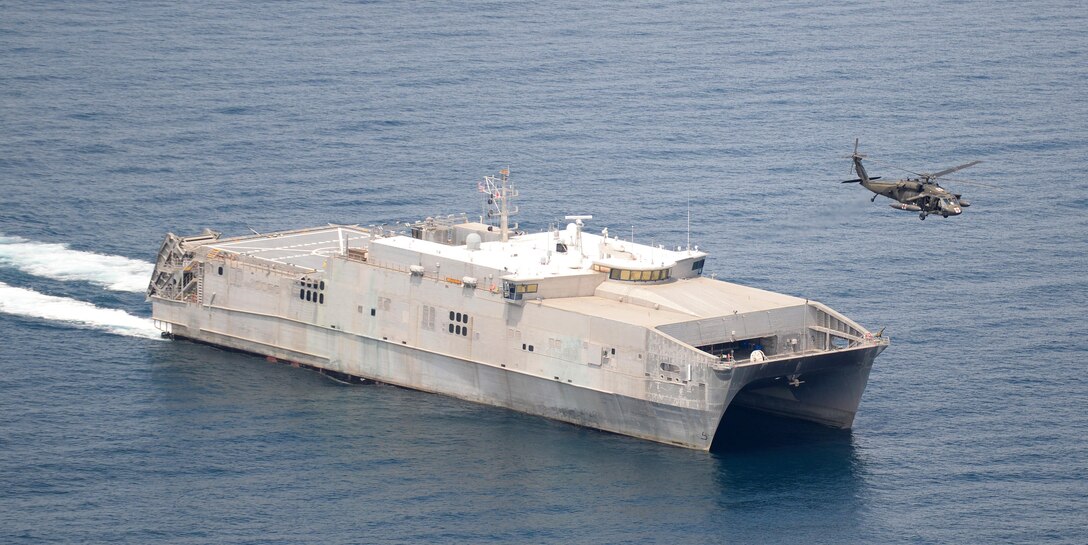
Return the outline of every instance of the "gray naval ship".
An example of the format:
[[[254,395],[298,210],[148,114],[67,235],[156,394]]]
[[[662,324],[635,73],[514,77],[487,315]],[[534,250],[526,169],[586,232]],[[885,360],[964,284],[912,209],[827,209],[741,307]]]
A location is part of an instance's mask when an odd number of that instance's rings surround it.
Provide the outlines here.
[[[504,170],[478,184],[487,201],[479,222],[462,215],[430,218],[395,229],[339,225],[227,238],[213,231],[183,238],[169,233],[162,245],[147,293],[156,325],[165,335],[258,354],[345,380],[369,380],[450,396],[681,447],[709,450],[727,407],[737,405],[841,428],[851,427],[874,360],[889,343],[824,304],[705,277],[705,253],[690,247],[673,250],[585,231],[589,216],[567,216],[569,224],[538,233],[523,234],[510,222],[517,193]]]

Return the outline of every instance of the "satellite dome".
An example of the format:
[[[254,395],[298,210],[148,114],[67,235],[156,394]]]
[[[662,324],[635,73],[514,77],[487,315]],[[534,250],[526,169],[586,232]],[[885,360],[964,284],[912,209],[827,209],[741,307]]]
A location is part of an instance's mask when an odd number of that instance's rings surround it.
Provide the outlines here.
[[[466,238],[466,246],[469,251],[476,251],[480,249],[482,241],[482,239],[480,235],[476,233],[470,233]]]

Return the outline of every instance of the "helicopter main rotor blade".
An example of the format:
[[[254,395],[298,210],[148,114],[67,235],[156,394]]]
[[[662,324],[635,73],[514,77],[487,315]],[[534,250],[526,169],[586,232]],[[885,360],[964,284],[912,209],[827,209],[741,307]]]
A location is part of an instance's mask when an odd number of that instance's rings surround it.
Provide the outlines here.
[[[949,168],[930,175],[927,177],[932,178],[936,178],[961,170],[980,163],[983,161],[976,160],[965,164]]]
[[[909,170],[887,163],[870,159],[871,162],[884,166],[888,167],[921,177],[925,177],[929,175],[916,172]]]
[[[980,182],[967,180],[955,179],[945,179],[946,182],[958,183],[962,183],[977,186],[989,188],[994,189],[999,189],[999,187],[993,185],[987,184]]]

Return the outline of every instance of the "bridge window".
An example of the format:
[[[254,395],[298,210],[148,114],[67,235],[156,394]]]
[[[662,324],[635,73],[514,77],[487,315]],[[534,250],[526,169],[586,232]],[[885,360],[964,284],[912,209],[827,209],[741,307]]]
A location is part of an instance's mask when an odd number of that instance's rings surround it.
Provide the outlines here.
[[[504,298],[512,300],[522,300],[525,294],[532,294],[538,292],[538,284],[520,284],[509,282],[504,282]]]
[[[615,280],[637,282],[655,282],[669,279],[671,276],[671,269],[641,270],[632,270],[612,268],[609,272],[609,278]]]

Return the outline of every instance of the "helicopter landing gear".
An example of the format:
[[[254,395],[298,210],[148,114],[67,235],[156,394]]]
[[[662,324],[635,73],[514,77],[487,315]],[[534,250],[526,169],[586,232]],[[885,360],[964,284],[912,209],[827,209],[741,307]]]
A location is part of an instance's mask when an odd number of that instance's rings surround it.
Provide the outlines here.
[[[879,195],[876,194],[875,193],[871,199],[871,202],[875,202],[875,198]]]
[[[920,218],[920,220],[924,220],[926,218],[927,214],[926,212],[921,212],[919,216]]]

